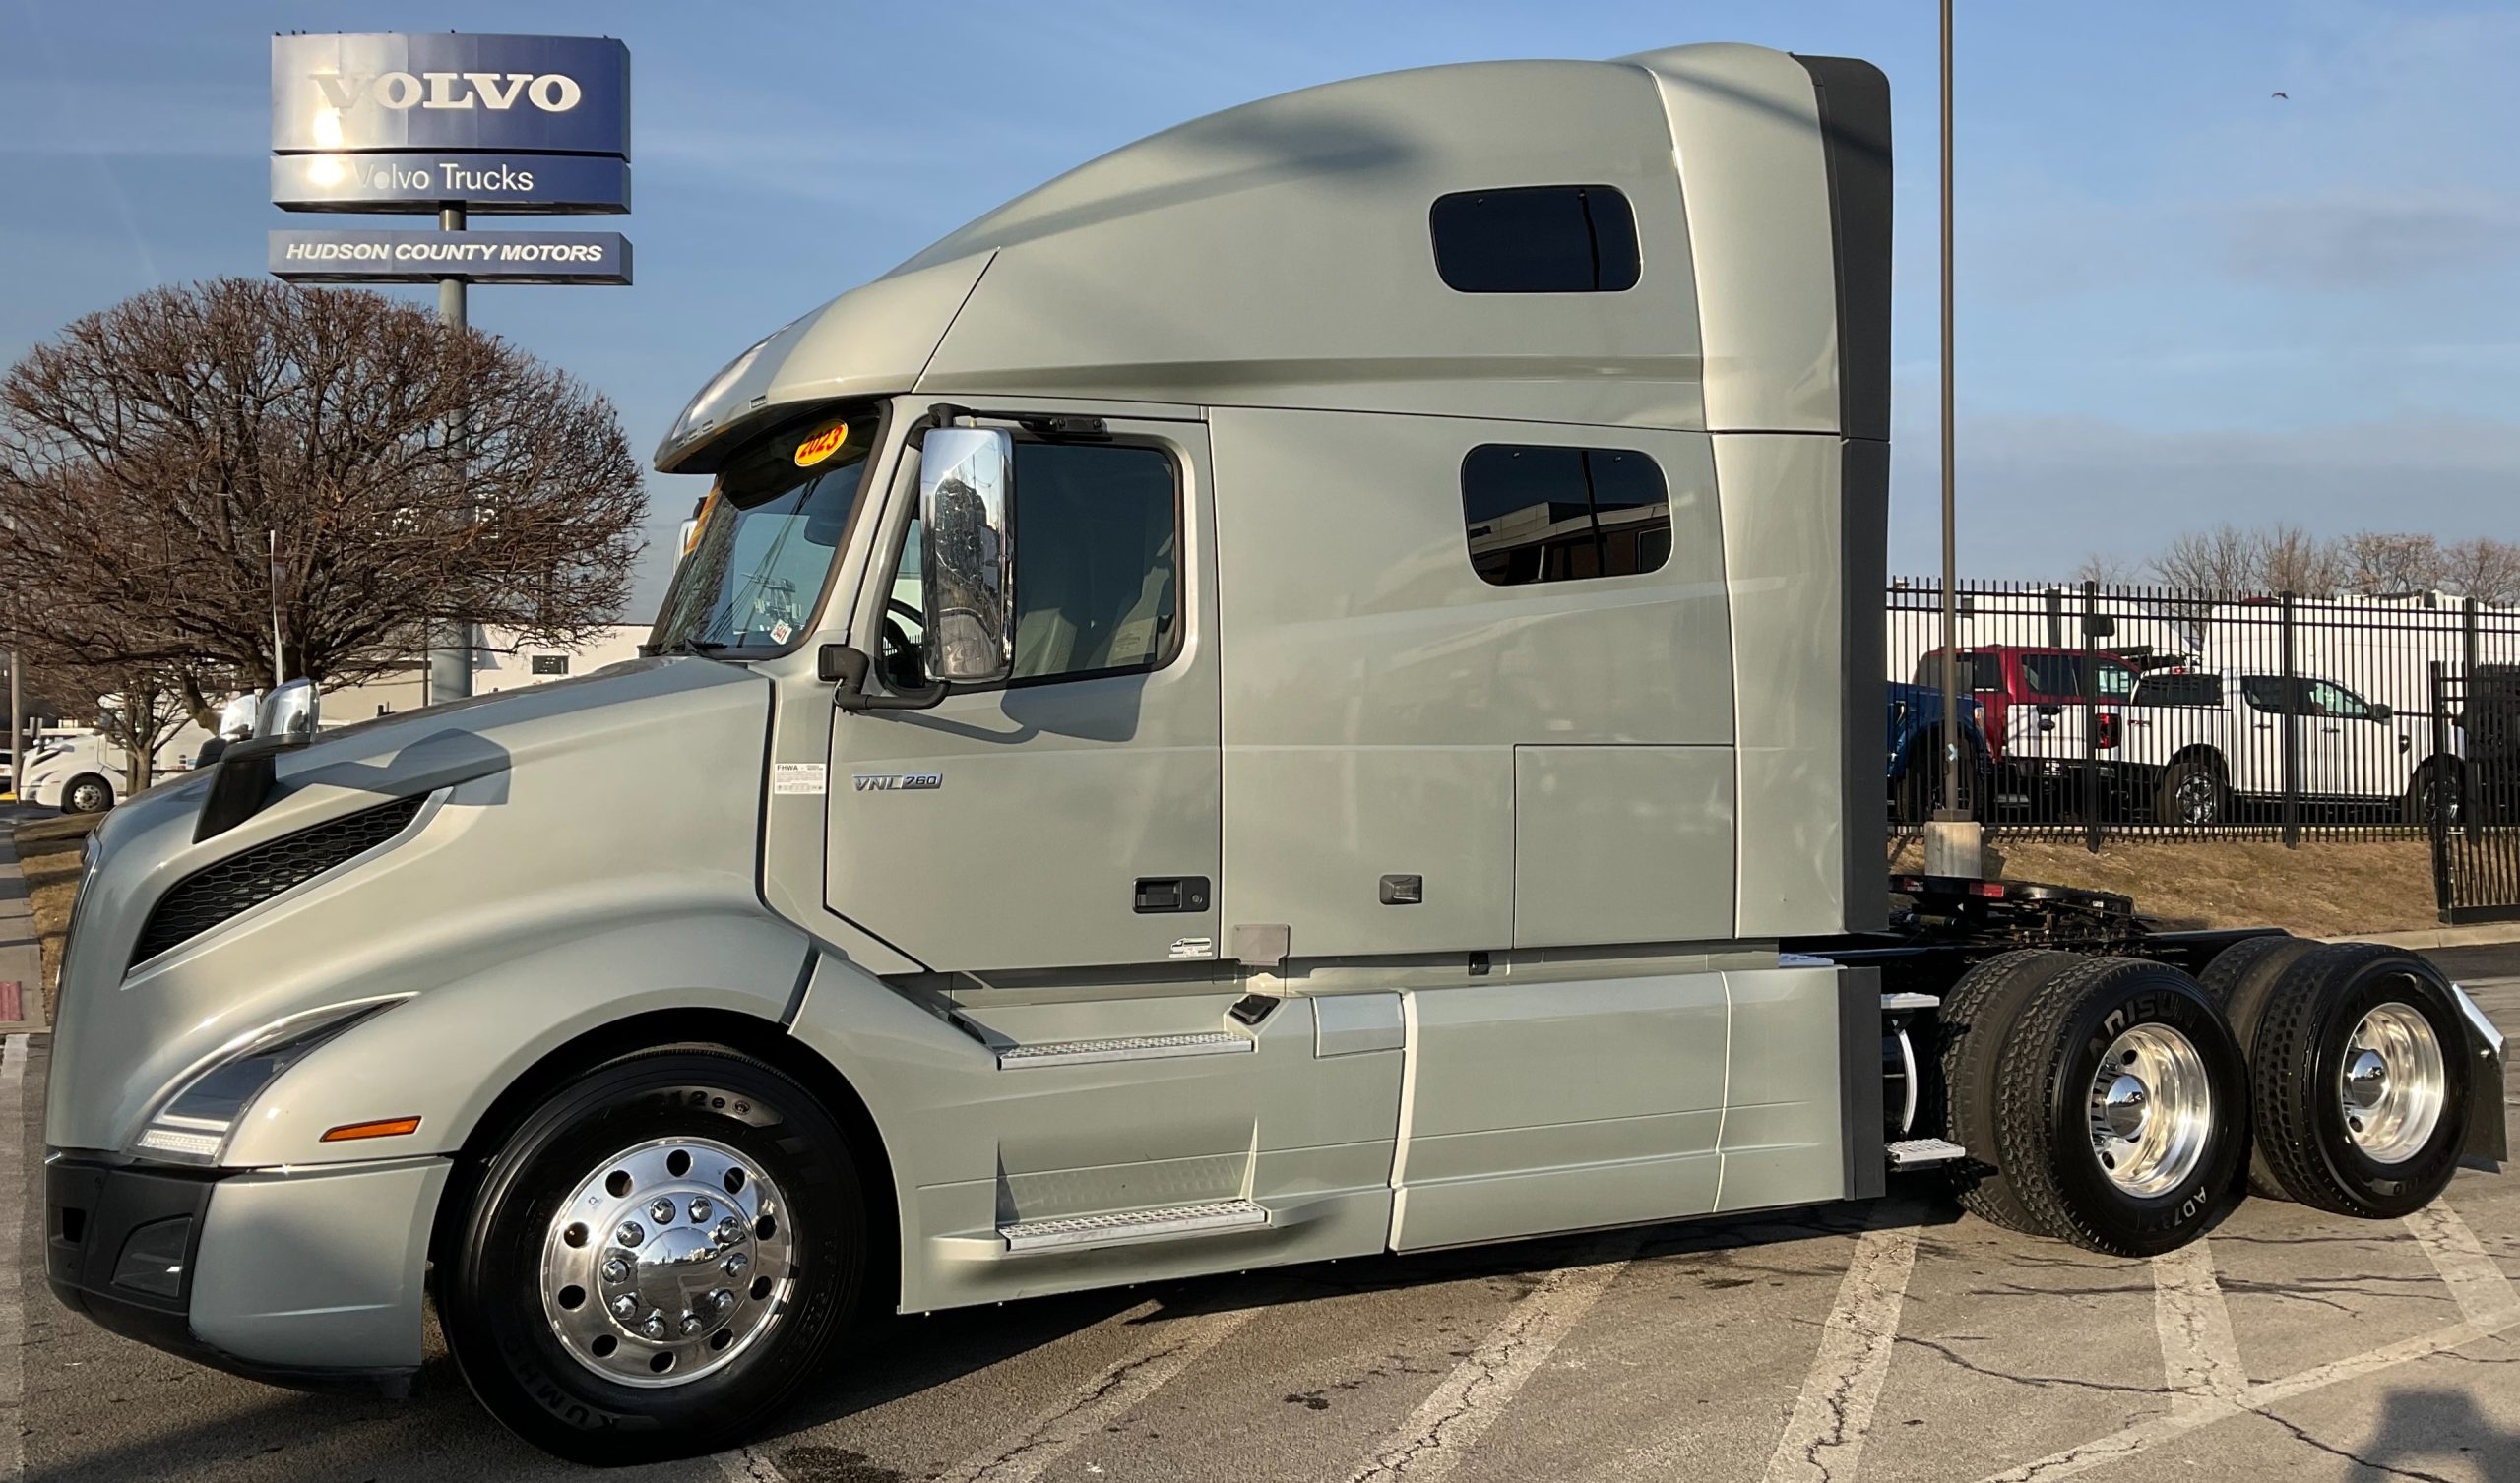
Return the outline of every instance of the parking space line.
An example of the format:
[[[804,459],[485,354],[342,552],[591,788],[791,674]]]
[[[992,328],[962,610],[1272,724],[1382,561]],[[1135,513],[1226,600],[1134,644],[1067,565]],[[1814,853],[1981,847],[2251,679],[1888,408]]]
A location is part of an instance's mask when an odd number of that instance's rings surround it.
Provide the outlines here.
[[[2152,1259],[2156,1295],[2155,1321],[2163,1356],[2165,1380],[2174,1396],[2173,1411],[2230,1407],[2248,1384],[2207,1239],[2199,1239],[2175,1251]]]
[[[1030,1483],[1072,1450],[1144,1401],[1283,1295],[1274,1286],[1239,1308],[1163,1322],[1149,1327],[1146,1342],[1132,1354],[1105,1367],[1067,1399],[1042,1410],[1022,1428],[1009,1432],[939,1476],[938,1483]],[[1154,1304],[1131,1311],[1138,1318],[1154,1312]]]
[[[2226,1405],[2191,1405],[1982,1479],[1980,1483],[2048,1483],[2141,1453],[2159,1444],[2241,1413],[2265,1411],[2288,1400],[2520,1329],[2520,1298],[2447,1204],[2439,1201],[2406,1222],[2469,1316],[2460,1323],[2242,1390]]]
[[[2404,1219],[2468,1320],[2479,1325],[2498,1324],[2520,1315],[2520,1292],[2484,1249],[2472,1230],[2444,1200],[2437,1200]]]
[[[13,1480],[23,1477],[25,1465],[25,1319],[21,1252],[25,1207],[24,1126],[26,1066],[31,1054],[31,1036],[25,1033],[9,1034],[0,1049],[0,1479]]]
[[[1642,1238],[1622,1235],[1593,1247],[1588,1262],[1558,1268],[1512,1307],[1472,1353],[1460,1361],[1431,1393],[1352,1474],[1350,1483],[1431,1483],[1448,1475],[1510,1403],[1522,1388],[1626,1267]]]
[[[788,1483],[783,1474],[769,1459],[750,1446],[718,1454],[716,1460],[726,1483]]]
[[[1880,1214],[1900,1223],[1866,1231],[1859,1239],[1796,1406],[1763,1474],[1768,1483],[1855,1478],[1868,1429],[1893,1353],[1918,1243],[1913,1210],[1885,1211]]]

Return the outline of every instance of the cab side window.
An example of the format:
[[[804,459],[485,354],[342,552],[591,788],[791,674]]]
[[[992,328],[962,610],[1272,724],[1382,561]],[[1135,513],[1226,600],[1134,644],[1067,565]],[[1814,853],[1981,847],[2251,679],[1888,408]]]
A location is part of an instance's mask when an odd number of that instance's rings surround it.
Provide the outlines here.
[[[1180,583],[1180,491],[1173,463],[1162,449],[1132,445],[1019,442],[1016,448],[1011,523],[1016,555],[1013,686],[1157,669],[1178,649]],[[913,517],[886,605],[878,662],[887,685],[912,690],[925,684],[920,649],[924,606],[919,525]]]

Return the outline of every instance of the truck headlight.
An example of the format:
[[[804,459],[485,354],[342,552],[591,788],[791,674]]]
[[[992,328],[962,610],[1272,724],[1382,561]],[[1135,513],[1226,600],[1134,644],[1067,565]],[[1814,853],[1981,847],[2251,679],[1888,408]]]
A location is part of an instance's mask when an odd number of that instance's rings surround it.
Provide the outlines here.
[[[152,1117],[135,1144],[136,1151],[163,1160],[207,1166],[217,1163],[230,1133],[269,1084],[317,1048],[360,1022],[402,1002],[398,998],[351,1005],[293,1017],[241,1041],[182,1084]]]

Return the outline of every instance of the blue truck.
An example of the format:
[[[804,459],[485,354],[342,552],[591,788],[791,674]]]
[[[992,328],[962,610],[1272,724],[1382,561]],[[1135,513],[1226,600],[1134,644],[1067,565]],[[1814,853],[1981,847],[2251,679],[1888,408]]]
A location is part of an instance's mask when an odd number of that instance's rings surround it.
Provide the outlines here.
[[[1886,685],[1886,747],[1888,799],[1894,821],[1906,823],[1923,822],[1942,804],[1943,782],[1941,764],[1943,698],[1938,686],[1893,682]],[[1972,698],[1964,703],[1962,734],[1970,775],[1965,802],[1973,804],[1986,797],[1984,783],[1992,769],[1991,753],[1983,727],[1983,706]]]

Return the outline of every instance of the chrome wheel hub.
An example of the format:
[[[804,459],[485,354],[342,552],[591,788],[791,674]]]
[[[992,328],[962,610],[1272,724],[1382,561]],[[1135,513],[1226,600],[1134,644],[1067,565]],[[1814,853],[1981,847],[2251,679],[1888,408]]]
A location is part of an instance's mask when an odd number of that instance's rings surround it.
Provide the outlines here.
[[[2089,1102],[2093,1150],[2104,1172],[2117,1187],[2140,1197],[2158,1196],[2178,1188],[2193,1175],[2204,1154],[2212,1126],[2212,1095],[2203,1056],[2182,1032],[2164,1024],[2142,1024],[2128,1029],[2111,1042],[2096,1072]]]
[[[779,1191],[750,1158],[724,1144],[701,1139],[667,1139],[626,1148],[598,1166],[572,1191],[546,1232],[540,1271],[542,1305],[555,1336],[573,1359],[608,1380],[630,1386],[664,1387],[689,1383],[729,1363],[775,1325],[785,1308],[792,1279],[793,1238]]]
[[[2394,1165],[2412,1158],[2426,1144],[2437,1128],[2446,1102],[2446,1070],[2442,1049],[2429,1021],[2411,1005],[2393,1001],[2373,1008],[2358,1024],[2349,1041],[2340,1071],[2338,1093],[2347,1131],[2358,1149],[2375,1162]]]

